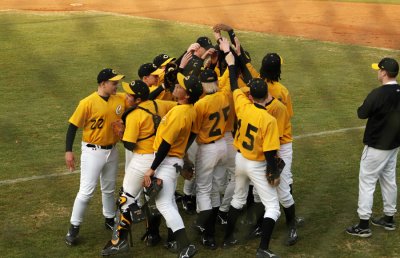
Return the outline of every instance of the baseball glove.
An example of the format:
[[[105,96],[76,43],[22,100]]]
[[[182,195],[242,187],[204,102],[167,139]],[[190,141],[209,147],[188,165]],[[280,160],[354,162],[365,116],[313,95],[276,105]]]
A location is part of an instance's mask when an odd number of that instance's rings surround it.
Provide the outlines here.
[[[122,139],[123,137],[124,132],[125,128],[125,126],[122,120],[120,119],[119,119],[115,121],[111,124],[114,134],[120,138],[118,139]]]
[[[179,166],[178,164],[174,164],[174,166],[179,174],[186,180],[190,180],[193,178],[195,170],[194,169],[194,164],[189,160],[185,159],[183,166],[184,167]]]
[[[174,86],[177,82],[178,67],[177,66],[175,63],[168,63],[166,66],[165,70],[164,83],[165,88],[168,89]]]
[[[277,170],[275,171],[272,170],[271,166],[267,166],[267,172],[266,174],[268,183],[269,183],[272,185],[276,186],[279,184],[279,180],[276,180],[280,178],[280,175],[283,170],[285,166],[285,162],[280,158],[279,157],[275,157]]]
[[[156,177],[151,177],[151,183],[149,187],[145,187],[144,190],[145,196],[146,194],[149,198],[149,202],[152,198],[153,200],[161,190],[163,186],[163,180]]]

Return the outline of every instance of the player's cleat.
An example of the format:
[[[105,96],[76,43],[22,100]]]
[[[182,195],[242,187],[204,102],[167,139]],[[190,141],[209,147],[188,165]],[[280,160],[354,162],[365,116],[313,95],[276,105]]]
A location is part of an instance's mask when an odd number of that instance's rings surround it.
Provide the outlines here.
[[[156,246],[161,240],[161,236],[158,234],[154,234],[146,232],[146,234],[144,238],[143,239],[144,242],[145,240],[146,246]]]
[[[202,235],[201,238],[201,242],[204,247],[208,249],[213,250],[217,249],[217,245],[215,240],[214,237],[208,236],[206,236]]]
[[[109,241],[103,249],[101,253],[102,256],[108,256],[118,254],[125,253],[129,251],[129,244],[127,240],[128,239],[119,239],[119,241],[115,244],[113,244],[111,240]]]
[[[228,213],[226,212],[218,211],[217,219],[217,223],[221,225],[227,225],[227,215]]]
[[[105,228],[111,230],[113,230],[115,223],[115,219],[113,218],[105,218]]]
[[[165,243],[164,246],[166,249],[172,253],[178,253],[178,250],[177,241],[169,241]]]
[[[364,229],[360,228],[358,224],[356,225],[351,226],[346,229],[346,232],[351,235],[365,238],[368,237],[370,237],[372,234],[372,232],[370,228]]]
[[[248,239],[252,239],[257,238],[261,236],[261,227],[259,226],[255,226],[255,228],[249,233],[248,238]]]
[[[78,237],[79,233],[79,226],[76,226],[71,224],[71,225],[65,238],[65,240],[66,244],[71,246],[77,244]]]
[[[256,254],[256,258],[278,258],[280,257],[275,254],[270,250],[265,250],[258,248]]]
[[[305,222],[305,221],[304,217],[298,217],[296,216],[295,218],[296,226],[302,226]]]
[[[373,225],[382,227],[386,230],[392,231],[396,229],[396,225],[394,220],[391,221],[393,222],[388,222],[385,220],[385,216],[383,216],[383,217],[375,219],[373,218],[372,217],[371,222]]]
[[[197,251],[196,247],[192,244],[190,244],[190,245],[186,247],[179,253],[178,258],[190,258],[194,256],[197,252]]]
[[[286,240],[286,245],[290,246],[293,245],[297,242],[298,238],[297,231],[295,227],[291,227],[288,232],[288,236]]]
[[[226,249],[230,248],[239,244],[239,241],[238,240],[234,238],[229,238],[231,239],[225,239],[223,243],[223,248]]]

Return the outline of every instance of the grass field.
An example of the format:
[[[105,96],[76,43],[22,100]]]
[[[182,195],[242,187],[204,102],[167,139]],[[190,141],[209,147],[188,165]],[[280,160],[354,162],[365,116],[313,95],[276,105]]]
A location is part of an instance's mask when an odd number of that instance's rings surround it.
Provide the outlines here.
[[[105,67],[111,67],[125,74],[128,80],[136,79],[138,67],[160,53],[178,56],[201,35],[213,36],[207,27],[99,13],[61,13],[49,15],[8,12],[0,12],[0,48],[2,53],[0,67],[0,88],[3,100],[0,104],[0,161],[1,165],[0,182],[0,257],[97,257],[111,234],[103,228],[99,191],[89,206],[81,231],[82,245],[68,249],[63,240],[68,227],[70,214],[79,183],[78,174],[11,183],[4,180],[66,173],[64,161],[65,136],[68,119],[81,99],[97,89],[95,81],[98,72]],[[389,232],[374,228],[371,239],[355,239],[343,233],[346,227],[357,221],[358,165],[362,147],[362,131],[357,129],[335,134],[300,138],[295,141],[293,170],[295,177],[294,190],[298,214],[305,217],[307,222],[299,231],[300,241],[290,249],[282,244],[286,231],[282,221],[278,222],[270,248],[283,257],[400,257],[400,236],[397,231]],[[364,126],[365,122],[356,118],[356,110],[368,93],[377,86],[376,73],[370,69],[370,63],[378,61],[384,56],[400,57],[399,51],[338,44],[288,37],[281,37],[249,32],[237,32],[243,45],[251,54],[254,64],[257,68],[266,52],[279,52],[284,60],[282,81],[292,93],[294,104],[293,130],[296,136],[332,130]],[[188,228],[190,236],[200,249],[198,257],[253,257],[259,240],[252,241],[231,250],[206,251],[200,246],[198,237]],[[134,228],[134,249],[128,257],[175,257],[160,246],[150,249],[139,241],[144,229],[144,224]],[[380,215],[382,206],[379,188],[375,199],[374,212]],[[74,144],[75,156],[79,158],[80,130]],[[193,222],[193,217],[184,216],[187,227]],[[123,168],[121,164],[119,180],[121,184]]]

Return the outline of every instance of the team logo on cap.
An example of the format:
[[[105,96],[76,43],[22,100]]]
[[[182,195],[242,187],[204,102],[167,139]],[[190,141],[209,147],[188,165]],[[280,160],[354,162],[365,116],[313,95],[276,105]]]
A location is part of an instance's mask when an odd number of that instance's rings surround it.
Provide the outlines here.
[[[130,87],[131,85],[132,87],[135,85],[135,81],[133,81],[130,83]]]
[[[164,54],[163,57],[164,59],[168,59],[170,57],[168,55]]]
[[[154,64],[152,64],[152,67],[156,69],[157,69],[157,66]]]

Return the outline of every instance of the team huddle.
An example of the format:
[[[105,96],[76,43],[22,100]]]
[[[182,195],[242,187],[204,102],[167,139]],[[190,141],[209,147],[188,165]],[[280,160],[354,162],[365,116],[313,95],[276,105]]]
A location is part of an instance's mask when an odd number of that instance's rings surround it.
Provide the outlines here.
[[[256,221],[249,230],[249,237],[260,237],[260,244],[255,257],[278,257],[271,250],[269,245],[275,224],[280,216],[280,205],[284,211],[287,228],[286,245],[293,245],[298,241],[297,226],[303,220],[296,216],[294,199],[292,193],[292,136],[291,119],[293,115],[292,101],[287,88],[280,83],[282,59],[276,52],[264,55],[259,72],[252,66],[250,56],[240,43],[232,28],[223,24],[217,24],[212,28],[217,44],[213,45],[208,37],[200,37],[178,58],[173,58],[166,54],[157,55],[152,62],[141,65],[138,71],[139,79],[128,83],[122,81],[124,76],[110,68],[104,69],[97,75],[98,90],[81,101],[70,119],[66,139],[66,164],[71,171],[75,168],[72,146],[78,128],[83,128],[80,187],[74,203],[68,232],[65,238],[67,245],[78,244],[79,231],[86,208],[100,178],[105,226],[114,232],[101,252],[104,257],[129,251],[132,244],[132,229],[135,224],[145,220],[148,228],[142,238],[148,246],[157,245],[161,240],[159,229],[163,217],[168,230],[165,247],[180,257],[193,257],[198,251],[187,235],[184,222],[179,212],[176,200],[177,182],[180,174],[185,178],[183,190],[184,195],[179,197],[185,212],[197,215],[194,227],[200,235],[200,242],[205,248],[214,250],[218,247],[215,235],[217,223],[226,225],[222,248],[227,248],[240,244],[235,232],[237,222],[245,207],[254,215]],[[118,167],[118,150],[115,145],[120,141],[125,149],[125,174],[117,202],[114,197]],[[117,93],[117,86],[121,81],[124,93]],[[248,194],[254,197],[249,204]],[[222,32],[227,32],[228,38],[222,36]]]

